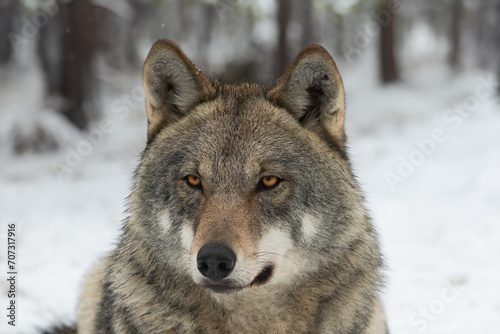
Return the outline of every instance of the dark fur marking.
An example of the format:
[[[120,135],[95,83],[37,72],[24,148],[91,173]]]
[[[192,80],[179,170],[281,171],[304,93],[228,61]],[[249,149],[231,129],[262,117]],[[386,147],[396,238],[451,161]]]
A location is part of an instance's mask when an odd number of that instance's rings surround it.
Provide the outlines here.
[[[251,286],[258,286],[264,284],[272,277],[273,271],[273,267],[271,266],[266,266],[261,272],[253,281],[251,284]]]
[[[42,334],[75,334],[77,333],[76,328],[76,326],[72,325],[71,326],[69,325],[61,324],[63,325],[58,325],[51,328],[42,332]]]
[[[97,312],[97,315],[95,327],[96,328],[95,333],[106,334],[115,334],[112,327],[113,323],[113,313],[114,299],[112,291],[110,287],[111,283],[106,279],[103,285],[102,298],[99,305],[99,312]]]

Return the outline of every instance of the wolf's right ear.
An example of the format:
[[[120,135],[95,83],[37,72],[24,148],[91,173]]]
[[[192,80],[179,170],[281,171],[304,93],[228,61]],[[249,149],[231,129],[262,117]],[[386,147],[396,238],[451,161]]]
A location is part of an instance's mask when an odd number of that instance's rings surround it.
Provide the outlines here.
[[[143,84],[145,92],[148,123],[148,144],[163,127],[176,121],[188,114],[193,107],[202,102],[209,100],[215,96],[216,92],[209,79],[187,58],[178,45],[168,40],[160,39],[153,45],[146,59],[143,70]]]

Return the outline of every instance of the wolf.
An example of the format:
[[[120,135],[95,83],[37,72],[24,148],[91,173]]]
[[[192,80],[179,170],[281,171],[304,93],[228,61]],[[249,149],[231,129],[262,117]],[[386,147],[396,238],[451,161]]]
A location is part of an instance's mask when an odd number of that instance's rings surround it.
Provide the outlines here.
[[[77,330],[78,334],[166,333],[388,333],[380,294],[383,278],[383,264],[377,235],[364,203],[364,198],[350,167],[344,130],[345,98],[343,83],[335,62],[323,46],[311,45],[303,49],[275,85],[229,84],[205,76],[186,56],[176,44],[168,40],[159,40],[152,47],[144,64],[143,76],[148,124],[147,143],[135,174],[135,182],[128,203],[129,216],[124,223],[116,248],[98,263],[87,278],[79,304]]]

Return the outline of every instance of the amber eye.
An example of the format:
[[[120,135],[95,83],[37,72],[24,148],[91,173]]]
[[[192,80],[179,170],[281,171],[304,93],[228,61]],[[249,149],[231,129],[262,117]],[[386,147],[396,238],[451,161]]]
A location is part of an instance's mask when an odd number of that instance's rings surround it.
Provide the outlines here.
[[[192,187],[195,188],[201,188],[201,180],[199,177],[192,175],[188,175],[186,178],[187,184]]]
[[[262,187],[262,188],[267,190],[275,188],[280,182],[281,181],[278,177],[272,176],[266,176],[268,177],[263,177],[260,182]]]

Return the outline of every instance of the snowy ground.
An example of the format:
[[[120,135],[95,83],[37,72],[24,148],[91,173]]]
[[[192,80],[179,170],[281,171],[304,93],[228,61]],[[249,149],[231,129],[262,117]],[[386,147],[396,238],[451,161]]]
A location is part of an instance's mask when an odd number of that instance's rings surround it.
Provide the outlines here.
[[[469,72],[454,76],[441,66],[430,64],[415,67],[405,72],[403,84],[382,88],[377,86],[372,63],[341,66],[347,93],[347,129],[354,168],[367,195],[368,204],[380,233],[387,264],[387,286],[384,297],[391,333],[432,333],[500,333],[500,108],[484,83],[491,76],[487,73]],[[41,80],[31,72],[17,79],[0,81],[0,249],[0,277],[6,276],[6,243],[7,224],[16,223],[18,246],[17,325],[15,329],[7,325],[6,313],[8,284],[5,278],[0,279],[0,333],[27,333],[56,321],[74,319],[79,287],[85,274],[97,258],[112,247],[123,215],[124,201],[130,190],[132,173],[145,142],[145,120],[142,102],[117,110],[126,105],[124,98],[113,93],[102,103],[106,107],[107,133],[102,132],[102,140],[94,131],[96,143],[80,161],[73,160],[72,172],[58,177],[52,168],[53,162],[64,163],[71,149],[85,148],[82,143],[85,138],[65,129],[66,146],[56,153],[15,157],[7,148],[12,122],[25,122],[42,100]],[[130,97],[133,104],[140,98],[136,92],[141,80],[133,76],[115,90]],[[49,128],[63,122],[46,111],[38,113]],[[121,118],[125,109],[130,113]],[[96,123],[91,129],[101,129]]]

